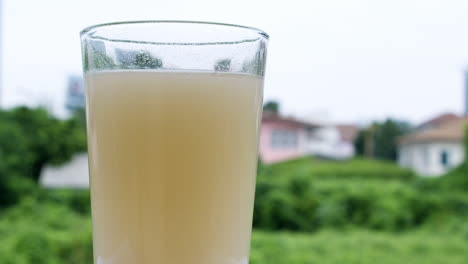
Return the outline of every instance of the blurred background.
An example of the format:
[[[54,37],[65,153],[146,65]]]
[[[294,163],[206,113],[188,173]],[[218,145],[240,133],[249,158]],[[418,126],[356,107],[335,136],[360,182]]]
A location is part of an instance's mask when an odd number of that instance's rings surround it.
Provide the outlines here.
[[[271,35],[265,83],[265,103],[262,124],[251,258],[251,264],[354,263],[426,263],[468,263],[468,156],[468,140],[466,126],[468,120],[468,2],[463,0],[374,1],[370,0],[288,1],[245,1],[226,2],[209,0],[143,1],[52,1],[1,0],[0,8],[0,264],[92,263],[92,249],[83,91],[79,31],[89,25],[111,21],[167,19],[213,21],[258,27]]]

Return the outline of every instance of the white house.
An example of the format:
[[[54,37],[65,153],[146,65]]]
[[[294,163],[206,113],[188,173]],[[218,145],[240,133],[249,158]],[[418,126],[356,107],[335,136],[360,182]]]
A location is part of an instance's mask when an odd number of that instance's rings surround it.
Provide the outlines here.
[[[79,153],[73,157],[70,161],[62,165],[58,166],[52,166],[48,165],[42,170],[41,175],[40,181],[41,185],[46,187],[53,188],[65,187],[78,188],[87,188],[89,185],[89,176],[88,161],[88,157],[87,153]]]
[[[277,113],[269,111],[264,111],[262,121],[259,151],[262,162],[267,163],[274,163],[305,156],[317,156],[330,159],[340,160],[350,158],[354,156],[354,146],[353,142],[358,132],[358,127],[351,125],[337,125],[322,121],[306,120],[298,120],[293,118],[283,117]]]
[[[449,114],[445,114],[426,122],[420,126],[416,132],[402,137],[399,142],[399,156],[398,161],[400,166],[410,168],[422,176],[439,176],[445,173],[449,170],[461,164],[464,159],[464,149],[463,144],[465,125],[468,124],[468,119]]]
[[[324,125],[316,128],[309,134],[306,151],[309,155],[341,160],[353,157],[355,153],[354,145],[353,141],[356,136],[358,131],[357,127],[352,126],[328,125]]]

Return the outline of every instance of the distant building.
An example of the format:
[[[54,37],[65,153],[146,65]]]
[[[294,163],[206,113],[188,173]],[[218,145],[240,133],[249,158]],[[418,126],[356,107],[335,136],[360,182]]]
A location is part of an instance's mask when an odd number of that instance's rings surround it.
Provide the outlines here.
[[[85,92],[83,82],[83,78],[80,76],[69,76],[68,81],[66,93],[66,108],[72,112],[77,109],[81,109],[85,107]]]
[[[442,114],[423,123],[417,127],[417,131],[399,139],[398,156],[398,162],[400,166],[410,168],[422,176],[439,176],[444,174],[453,168],[461,164],[465,159],[465,155],[463,143],[465,134],[465,128],[468,123],[468,69],[465,73],[465,82],[464,86],[465,94],[465,104],[464,117],[451,113]]]
[[[289,118],[280,117],[277,113],[270,111],[264,111],[262,119],[260,135],[260,142],[259,146],[260,158],[264,163],[273,163],[305,156],[307,152],[308,143],[310,131],[315,128],[318,128],[318,125],[310,124]]]
[[[333,125],[300,121],[295,119],[282,117],[276,113],[269,111],[265,111],[262,120],[259,151],[261,160],[266,163],[273,163],[306,156],[317,156],[330,159],[346,159],[354,156],[355,152],[353,143],[358,131],[357,127],[350,125]]]
[[[402,137],[399,141],[399,155],[398,162],[400,166],[410,168],[419,174],[425,176],[436,176],[444,174],[449,170],[461,164],[464,159],[464,154],[463,142],[465,129],[465,125],[468,124],[468,119],[452,114],[443,114],[428,121],[419,126],[417,131]]]
[[[418,131],[425,131],[433,129],[441,126],[450,122],[459,120],[461,117],[458,115],[451,113],[445,113],[438,116],[420,124],[417,128]]]
[[[307,144],[307,154],[310,155],[331,159],[341,160],[353,157],[355,154],[354,140],[358,133],[358,127],[351,125],[328,125],[324,124],[315,129],[311,130],[309,133],[309,138]]]
[[[67,187],[76,188],[85,188],[89,187],[88,155],[85,153],[81,153],[74,156],[71,161],[65,164],[58,166],[52,166],[48,165],[42,170],[41,175],[40,181],[41,185],[46,187],[53,188]]]

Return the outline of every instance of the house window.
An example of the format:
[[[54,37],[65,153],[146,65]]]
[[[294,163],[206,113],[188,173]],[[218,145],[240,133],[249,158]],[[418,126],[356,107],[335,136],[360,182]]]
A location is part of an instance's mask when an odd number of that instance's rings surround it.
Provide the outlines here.
[[[273,131],[272,132],[272,148],[281,149],[292,149],[297,147],[298,143],[298,136],[296,132],[295,131],[283,130],[275,130]]]
[[[445,167],[449,167],[450,165],[450,156],[448,152],[449,151],[442,151],[440,154],[440,160],[441,164]]]

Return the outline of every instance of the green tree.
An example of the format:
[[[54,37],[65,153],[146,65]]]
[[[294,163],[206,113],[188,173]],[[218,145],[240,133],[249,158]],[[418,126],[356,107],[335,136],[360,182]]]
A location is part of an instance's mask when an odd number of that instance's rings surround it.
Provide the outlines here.
[[[20,174],[25,171],[25,164],[31,164],[33,157],[33,153],[28,150],[28,143],[24,134],[20,127],[16,124],[7,120],[4,112],[0,112],[0,208],[14,203],[18,201],[21,195],[28,193],[30,189],[33,185],[31,181],[24,177]]]
[[[388,119],[383,122],[375,122],[365,128],[361,129],[355,141],[355,146],[357,154],[369,157],[370,158],[375,158],[391,160],[396,160],[397,158],[398,143],[397,141],[399,137],[411,131],[411,125],[407,122],[390,119]]]
[[[280,106],[278,102],[276,101],[269,101],[265,103],[263,107],[263,110],[267,110],[271,111],[275,113],[279,113],[280,109]]]
[[[82,131],[86,131],[86,115],[85,108],[78,108],[74,110],[72,114],[72,119],[79,123],[78,124],[82,130]]]
[[[19,107],[8,111],[3,111],[0,116],[0,146],[2,158],[1,164],[3,177],[9,177],[12,175],[20,175],[31,179],[37,182],[39,179],[41,171],[45,164],[59,164],[68,161],[74,153],[86,150],[86,134],[80,120],[76,116],[67,120],[61,120],[49,114],[45,109],[41,108],[32,109],[25,107]]]
[[[356,154],[361,156],[365,156],[365,141],[367,129],[360,129],[354,141],[355,150]]]

